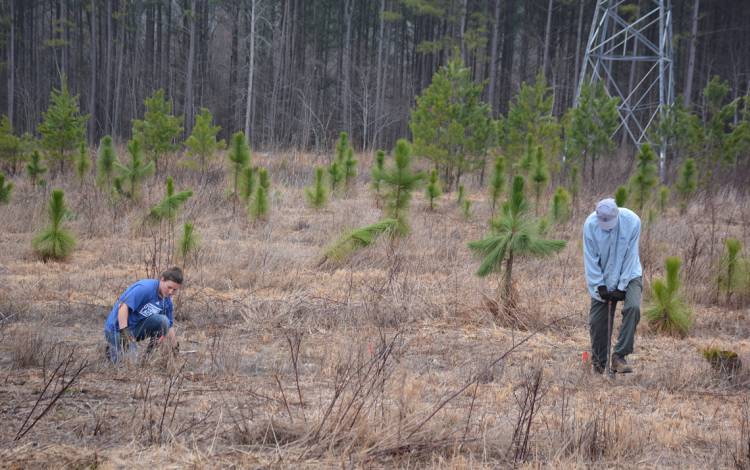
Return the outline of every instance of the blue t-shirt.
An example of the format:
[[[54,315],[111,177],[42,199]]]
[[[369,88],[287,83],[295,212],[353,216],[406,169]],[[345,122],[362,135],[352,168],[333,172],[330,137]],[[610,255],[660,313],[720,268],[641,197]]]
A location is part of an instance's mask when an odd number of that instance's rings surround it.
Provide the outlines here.
[[[119,330],[118,318],[118,309],[123,302],[128,305],[128,327],[134,335],[138,325],[144,320],[154,314],[161,314],[166,316],[169,322],[169,327],[173,327],[173,305],[170,298],[161,298],[158,293],[159,280],[151,279],[146,279],[138,281],[130,286],[118,299],[109,315],[105,323],[105,332],[115,332]]]

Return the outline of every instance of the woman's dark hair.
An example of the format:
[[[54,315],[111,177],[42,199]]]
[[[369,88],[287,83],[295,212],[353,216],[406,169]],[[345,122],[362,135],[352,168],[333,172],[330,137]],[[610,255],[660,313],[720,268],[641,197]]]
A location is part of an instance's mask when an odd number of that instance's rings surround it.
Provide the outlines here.
[[[182,285],[183,281],[183,273],[181,268],[175,266],[170,268],[166,270],[161,274],[160,278],[165,281],[172,281],[178,284]]]

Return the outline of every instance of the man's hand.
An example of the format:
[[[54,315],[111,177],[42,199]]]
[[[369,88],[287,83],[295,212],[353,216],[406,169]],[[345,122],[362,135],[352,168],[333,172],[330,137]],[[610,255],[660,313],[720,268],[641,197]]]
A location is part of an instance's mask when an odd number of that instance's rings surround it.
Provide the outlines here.
[[[610,300],[615,301],[623,301],[625,300],[626,292],[618,289],[617,289],[610,293]]]
[[[120,348],[124,351],[129,351],[130,345],[135,339],[127,326],[118,331],[119,335],[118,336],[118,340]]]
[[[597,289],[599,295],[602,300],[606,302],[607,301],[611,300],[611,295],[608,291],[606,286],[602,285],[599,285]]]

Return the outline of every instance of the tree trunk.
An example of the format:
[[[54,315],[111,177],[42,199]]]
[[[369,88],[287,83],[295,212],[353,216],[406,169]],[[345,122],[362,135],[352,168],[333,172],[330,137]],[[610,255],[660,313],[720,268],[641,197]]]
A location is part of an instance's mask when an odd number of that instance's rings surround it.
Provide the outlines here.
[[[495,93],[497,77],[497,58],[500,16],[500,0],[493,0],[494,4],[491,46],[489,69],[489,78],[487,99],[492,111],[493,116],[497,116],[498,109],[495,98]]]
[[[255,39],[255,33],[257,0],[250,0],[250,21],[249,54],[250,54],[248,68],[247,95],[245,114],[244,133],[249,142],[250,140],[251,118],[253,89],[254,69]]]
[[[351,39],[352,31],[351,31],[354,0],[344,0],[344,35],[342,49],[342,91],[341,89],[342,97],[342,125],[344,130],[351,136],[351,75]]]
[[[692,96],[692,88],[695,65],[697,34],[700,0],[694,0],[693,7],[691,25],[691,33],[689,47],[689,57],[688,57],[683,100],[683,104],[686,109],[690,108]]]
[[[194,115],[193,76],[195,53],[196,19],[196,0],[191,0],[190,7],[190,12],[189,45],[186,70],[185,93],[185,102],[184,106],[185,120],[185,132],[188,136],[192,131]]]
[[[376,74],[375,107],[374,119],[377,124],[374,130],[372,140],[372,148],[374,149],[378,143],[379,130],[381,126],[379,122],[382,113],[384,102],[384,77],[385,73],[383,65],[384,39],[384,30],[385,22],[383,18],[385,9],[385,0],[381,0],[379,12],[378,39]],[[367,143],[363,142],[363,146]]]
[[[548,0],[547,16],[546,21],[545,33],[544,46],[543,56],[542,71],[543,75],[547,76],[548,65],[549,57],[549,51],[551,31],[551,25],[553,5],[553,0]]]
[[[580,57],[581,53],[582,30],[583,26],[584,0],[579,0],[579,7],[577,24],[577,28],[575,48],[575,63],[574,82],[575,90],[577,90],[579,85],[578,80],[579,80],[580,70],[582,66]],[[575,93],[578,91],[574,91],[574,97]]]
[[[115,84],[113,96],[114,98],[112,118],[112,127],[110,134],[113,136],[117,135],[119,128],[120,107],[121,97],[123,66],[125,51],[125,34],[127,18],[127,5],[121,5],[122,10],[119,16],[118,27],[118,39],[117,72],[115,75]]]
[[[14,116],[15,76],[15,10],[14,8],[16,0],[10,0],[10,26],[8,52],[8,63],[7,114],[11,126],[13,126]]]
[[[96,8],[97,0],[91,0],[91,50],[90,63],[91,73],[90,77],[89,100],[88,108],[90,116],[88,122],[89,126],[89,143],[93,143],[96,138],[96,121],[97,123],[96,106],[97,74],[98,73],[97,60],[97,25],[98,21]]]
[[[107,26],[107,40],[105,60],[105,80],[104,84],[105,94],[104,112],[105,126],[105,132],[111,132],[111,122],[112,82],[112,69],[113,65],[112,54],[113,39],[112,24],[112,0],[107,0],[107,18],[106,22]]]

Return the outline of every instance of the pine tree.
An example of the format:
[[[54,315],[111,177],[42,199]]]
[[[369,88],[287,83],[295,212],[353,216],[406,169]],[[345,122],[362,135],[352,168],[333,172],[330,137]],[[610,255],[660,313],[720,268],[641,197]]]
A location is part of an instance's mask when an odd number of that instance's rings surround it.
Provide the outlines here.
[[[718,286],[719,293],[724,293],[728,302],[734,294],[742,293],[747,287],[748,263],[740,255],[743,246],[739,240],[732,238],[725,239],[725,252],[721,258],[719,265]]]
[[[395,151],[395,165],[390,169],[385,169],[382,174],[382,181],[387,188],[385,213],[387,218],[394,219],[399,222],[393,234],[401,236],[409,232],[408,213],[412,191],[417,188],[424,178],[424,174],[420,172],[414,173],[411,168],[411,145],[404,139],[399,139],[396,144]]]
[[[184,270],[189,264],[188,260],[195,252],[198,248],[200,243],[200,238],[196,233],[194,229],[194,224],[191,222],[185,222],[183,226],[182,234],[178,244],[178,253],[182,260],[182,266]]]
[[[252,220],[256,221],[266,219],[269,211],[268,194],[268,185],[264,186],[262,177],[266,169],[261,168],[259,175],[261,177],[256,189],[255,196],[249,209],[249,214]],[[265,181],[268,181],[267,177]]]
[[[97,183],[101,186],[105,186],[109,188],[111,184],[113,175],[115,161],[117,160],[111,136],[107,135],[102,138],[100,142],[99,152],[99,156],[97,160]]]
[[[591,180],[595,181],[595,167],[597,159],[611,149],[613,145],[612,136],[619,123],[619,117],[617,111],[618,98],[609,98],[602,84],[585,84],[581,87],[578,105],[570,110],[566,120],[569,124],[566,130],[567,140],[566,145],[568,154],[572,157],[580,159],[584,170],[588,159],[591,159]]]
[[[40,177],[48,170],[41,162],[41,158],[38,151],[34,150],[31,156],[30,162],[28,163],[26,168],[28,176],[31,180],[32,186],[35,187],[41,183]]]
[[[415,155],[426,157],[443,173],[448,190],[454,187],[453,183],[459,184],[461,175],[466,172],[484,166],[486,151],[496,140],[496,126],[491,117],[490,107],[481,101],[483,86],[473,82],[469,68],[465,67],[460,57],[457,55],[433,75],[431,84],[423,90],[416,100],[416,106],[412,111],[409,125],[413,135]]]
[[[344,171],[344,182],[347,187],[350,187],[354,181],[357,175],[357,161],[354,157],[353,148],[350,146],[347,150],[346,154],[346,158],[343,165]]]
[[[75,162],[75,167],[76,175],[78,179],[80,184],[82,185],[91,167],[91,160],[85,143],[81,142],[79,147],[79,151],[76,157]]]
[[[0,204],[6,204],[10,202],[11,196],[12,191],[14,186],[11,181],[5,182],[5,174],[0,173]]]
[[[145,178],[153,174],[155,165],[153,161],[144,164],[140,142],[137,138],[133,138],[128,143],[127,148],[131,158],[129,165],[124,165],[118,161],[114,161],[114,166],[118,171],[119,175],[115,178],[115,186],[118,192],[135,201],[140,201],[140,192],[142,183]],[[127,187],[123,187],[122,183],[127,183]]]
[[[570,219],[570,207],[571,197],[568,191],[563,187],[557,187],[553,197],[551,211],[552,220],[553,220],[555,224],[564,224]]]
[[[430,210],[434,210],[434,202],[442,193],[441,187],[438,175],[436,169],[433,169],[430,174],[429,180],[426,189],[426,195],[429,201],[430,206]]]
[[[653,295],[652,304],[644,313],[649,323],[655,330],[672,336],[685,337],[688,333],[692,324],[692,312],[681,296],[680,287],[679,272],[681,261],[678,257],[668,257],[666,261],[666,278],[654,280],[652,286]]]
[[[381,150],[376,151],[376,155],[373,168],[371,170],[371,175],[372,187],[375,189],[377,197],[380,197],[380,186],[382,178],[382,173],[384,169],[385,156],[385,152]]]
[[[267,193],[270,188],[270,179],[269,174],[266,168],[260,168],[258,171],[258,175],[259,185],[265,189]]]
[[[680,213],[685,214],[687,210],[688,204],[697,187],[697,174],[695,161],[692,157],[685,160],[685,161],[680,170],[678,179],[676,183],[676,189],[679,195],[680,201]]]
[[[651,191],[655,188],[658,183],[658,170],[655,163],[656,157],[649,144],[645,143],[642,146],[637,158],[635,173],[631,178],[630,183],[632,190],[633,201],[635,206],[641,212],[650,199]]]
[[[330,260],[341,262],[356,251],[369,246],[376,241],[378,237],[384,234],[395,234],[399,227],[399,223],[396,219],[386,218],[374,224],[352,230],[344,235],[326,250],[323,261]]]
[[[316,209],[319,209],[325,206],[327,202],[327,192],[324,184],[324,168],[319,166],[315,168],[314,185],[311,187],[305,188],[305,195],[310,206]]]
[[[67,258],[75,246],[76,242],[72,233],[62,227],[62,221],[67,211],[64,201],[64,192],[59,189],[53,190],[50,200],[48,210],[50,221],[50,225],[35,236],[32,241],[32,247],[34,251],[43,261],[54,260],[61,260]]]
[[[338,185],[344,178],[344,171],[341,165],[338,161],[333,161],[328,169],[328,178],[330,186],[330,190],[332,194],[335,192]]]
[[[255,191],[255,179],[256,172],[254,167],[247,166],[243,169],[241,174],[239,183],[240,189],[240,197],[242,201],[246,206],[249,205]]]
[[[151,220],[156,222],[165,221],[174,221],[181,208],[184,204],[193,194],[192,190],[185,190],[175,193],[173,178],[171,176],[166,178],[165,196],[158,204],[152,207],[149,213]]]
[[[532,180],[534,185],[535,203],[535,214],[538,218],[541,205],[541,197],[546,189],[546,186],[549,180],[549,173],[547,169],[546,159],[543,153],[542,146],[537,146],[533,168]]]
[[[165,194],[161,201],[150,209],[146,220],[152,228],[152,241],[150,268],[154,275],[160,272],[163,266],[173,265],[172,257],[175,252],[175,223],[180,210],[186,202],[193,194],[191,190],[175,191],[173,178],[171,176],[166,178]],[[150,166],[154,162],[149,162]]]
[[[490,192],[491,208],[492,214],[494,214],[497,203],[505,187],[505,160],[503,156],[498,156],[495,160],[493,169],[493,173],[490,182]]]
[[[512,271],[515,258],[524,256],[543,257],[549,256],[562,250],[567,243],[562,240],[545,240],[538,236],[537,227],[532,219],[528,214],[528,206],[524,193],[524,179],[520,176],[516,176],[513,181],[512,190],[509,200],[504,203],[500,217],[492,221],[492,232],[482,240],[471,242],[467,245],[474,253],[482,258],[477,275],[483,278],[491,273],[504,271],[504,279],[501,285],[500,298],[505,300],[505,308],[512,308],[515,304],[515,298],[512,288]]]
[[[227,155],[232,167],[233,179],[233,215],[235,212],[235,207],[238,196],[239,182],[240,175],[245,167],[250,166],[250,161],[251,157],[250,150],[243,132],[237,132],[232,137],[230,148]]]
[[[12,125],[9,119],[5,114],[0,121],[0,167],[6,167],[10,168],[11,174],[15,173],[18,160],[21,153],[21,140],[14,135]]]
[[[38,126],[38,130],[42,137],[42,145],[49,153],[53,161],[59,162],[59,170],[63,172],[65,162],[69,159],[71,152],[77,149],[79,145],[84,139],[89,115],[81,115],[78,104],[78,96],[71,96],[68,90],[66,77],[62,76],[60,89],[53,89],[50,98],[50,106],[43,114],[43,122]]]
[[[659,189],[659,211],[662,216],[665,213],[669,202],[670,191],[667,186],[661,185]]]
[[[183,130],[182,126],[183,116],[172,116],[172,103],[165,98],[165,93],[163,89],[158,89],[149,97],[144,100],[146,110],[143,120],[133,120],[133,136],[140,140],[144,150],[154,163],[157,173],[159,172],[159,160],[161,156],[174,151],[178,148],[176,142]]]
[[[629,196],[627,186],[621,185],[616,189],[614,197],[616,205],[619,207],[626,207],[627,201]]]
[[[212,125],[213,117],[210,111],[205,108],[201,108],[200,114],[196,116],[196,121],[191,134],[185,142],[189,154],[193,159],[197,159],[197,162],[192,162],[199,168],[201,172],[205,172],[209,163],[217,151],[226,147],[225,141],[216,139],[217,134],[221,130],[221,126],[217,126]]]

